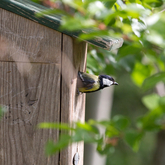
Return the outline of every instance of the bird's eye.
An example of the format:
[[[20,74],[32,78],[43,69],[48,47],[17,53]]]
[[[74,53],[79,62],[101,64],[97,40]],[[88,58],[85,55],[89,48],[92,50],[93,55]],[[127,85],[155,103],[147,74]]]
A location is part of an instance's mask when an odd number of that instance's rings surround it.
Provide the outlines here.
[[[109,79],[110,81],[114,81],[114,80],[111,76]]]

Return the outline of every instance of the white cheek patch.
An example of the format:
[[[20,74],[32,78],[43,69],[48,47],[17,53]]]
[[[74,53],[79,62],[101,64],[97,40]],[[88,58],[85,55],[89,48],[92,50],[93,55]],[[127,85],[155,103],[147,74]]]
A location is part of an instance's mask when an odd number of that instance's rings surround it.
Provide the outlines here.
[[[113,83],[114,82],[107,79],[103,78],[103,85],[111,86]]]

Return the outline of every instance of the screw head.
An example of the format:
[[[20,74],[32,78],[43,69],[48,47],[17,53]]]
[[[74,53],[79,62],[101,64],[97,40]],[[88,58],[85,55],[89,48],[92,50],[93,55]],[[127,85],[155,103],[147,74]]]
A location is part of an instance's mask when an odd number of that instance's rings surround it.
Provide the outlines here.
[[[79,154],[80,153],[76,152],[73,158],[73,165],[78,165],[80,158]]]

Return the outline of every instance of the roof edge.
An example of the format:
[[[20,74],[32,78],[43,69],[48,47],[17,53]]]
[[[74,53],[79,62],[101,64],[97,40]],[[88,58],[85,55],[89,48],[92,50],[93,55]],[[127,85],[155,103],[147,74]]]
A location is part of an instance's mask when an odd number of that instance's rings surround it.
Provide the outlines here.
[[[44,6],[37,4],[31,1],[19,0],[1,0],[0,7],[4,9],[12,12],[19,15],[38,23],[46,26],[53,29],[70,36],[72,37],[79,38],[79,35],[83,33],[88,33],[85,31],[75,31],[77,32],[64,31],[59,28],[61,23],[61,21],[60,17],[56,15],[52,16],[47,15],[43,17],[36,17],[36,12],[38,12],[48,8]],[[113,39],[109,37],[104,38],[98,37],[96,35],[96,39],[90,40],[85,40],[85,41],[98,47],[100,47],[107,50],[113,50],[118,48],[122,46],[123,42],[123,40],[122,38],[118,39]]]

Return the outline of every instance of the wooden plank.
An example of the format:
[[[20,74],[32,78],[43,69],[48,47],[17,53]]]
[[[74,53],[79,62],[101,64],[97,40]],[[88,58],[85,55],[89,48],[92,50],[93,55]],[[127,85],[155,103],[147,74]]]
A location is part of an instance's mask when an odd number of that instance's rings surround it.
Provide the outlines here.
[[[73,122],[78,121],[84,122],[85,108],[85,94],[84,94],[77,96],[77,91],[76,87],[78,70],[84,71],[85,70],[86,58],[87,44],[84,42],[76,42],[76,40],[68,36],[64,35],[63,34],[62,64],[62,87],[61,108],[61,122],[64,123],[68,123],[72,124]],[[71,165],[72,163],[74,154],[78,151],[80,158],[79,165],[83,165],[83,142],[78,144],[74,144],[70,146],[60,153],[60,161],[61,165],[67,165],[65,164]]]
[[[61,58],[61,38],[62,34],[51,29],[43,26],[24,18],[4,10],[0,8],[0,77],[0,104],[6,107],[8,111],[0,122],[0,164],[5,165],[33,165],[58,164],[58,154],[48,158],[44,155],[44,146],[48,139],[58,140],[59,135],[59,131],[48,129],[49,130],[36,129],[36,125],[41,122],[60,122],[60,92]]]
[[[59,122],[60,104],[59,102],[60,98],[60,73],[59,66],[54,64],[32,64],[31,71],[26,75],[22,75],[17,68],[17,64],[13,62],[0,62],[0,100],[0,104],[7,107],[8,111],[5,115],[0,124],[0,146],[1,150],[0,159],[0,164],[9,165],[14,164],[19,165],[28,164],[26,165],[39,164],[43,165],[48,164],[58,164],[58,154],[50,158],[45,157],[44,150],[44,146],[48,139],[53,139],[57,140],[59,135],[59,130],[49,130],[36,129],[36,125],[41,122]],[[25,64],[20,64],[22,68]]]
[[[39,24],[13,13],[0,8],[0,61],[11,61],[32,62],[53,63],[60,63],[61,58],[60,53],[61,55],[61,33]]]

